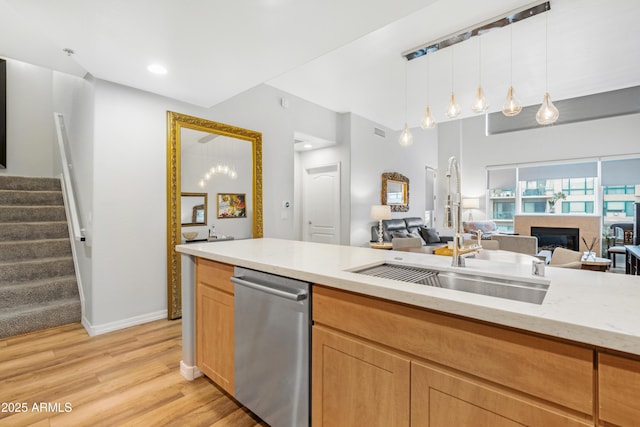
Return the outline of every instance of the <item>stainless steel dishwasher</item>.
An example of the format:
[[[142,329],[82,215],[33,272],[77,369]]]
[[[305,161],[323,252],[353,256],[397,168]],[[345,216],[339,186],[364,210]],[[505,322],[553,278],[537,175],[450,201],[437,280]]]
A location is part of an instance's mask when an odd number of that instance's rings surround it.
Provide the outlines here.
[[[235,267],[234,275],[231,279],[235,286],[235,308],[234,319],[235,359],[234,378],[236,399],[273,427],[294,427],[310,425],[310,386],[309,377],[310,367],[311,289],[309,283],[239,267]]]

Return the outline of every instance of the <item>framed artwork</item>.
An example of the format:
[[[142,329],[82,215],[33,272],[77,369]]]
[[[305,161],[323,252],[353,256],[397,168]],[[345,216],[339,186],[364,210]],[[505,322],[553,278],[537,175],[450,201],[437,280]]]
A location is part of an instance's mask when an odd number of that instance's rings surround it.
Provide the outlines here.
[[[245,218],[247,214],[246,211],[246,194],[242,193],[217,193],[217,218]]]

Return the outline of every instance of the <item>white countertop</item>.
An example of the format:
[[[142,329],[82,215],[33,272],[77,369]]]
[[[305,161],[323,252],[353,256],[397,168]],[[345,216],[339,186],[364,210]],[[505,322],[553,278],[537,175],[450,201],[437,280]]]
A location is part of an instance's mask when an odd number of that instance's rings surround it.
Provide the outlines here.
[[[640,355],[640,277],[594,271],[546,267],[546,277],[540,278],[531,275],[531,265],[467,259],[465,268],[450,267],[451,257],[395,251],[264,238],[210,243],[204,242],[176,246],[177,250],[182,253],[258,270],[426,308],[593,345]],[[356,274],[348,271],[369,265],[375,265],[386,261],[445,270],[549,282],[549,289],[542,305],[528,303]]]

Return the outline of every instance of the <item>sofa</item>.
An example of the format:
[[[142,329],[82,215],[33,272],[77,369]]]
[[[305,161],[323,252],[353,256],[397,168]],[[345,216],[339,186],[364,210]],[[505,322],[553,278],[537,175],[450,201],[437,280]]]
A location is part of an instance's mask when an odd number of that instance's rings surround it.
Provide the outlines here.
[[[408,218],[384,220],[382,221],[383,235],[383,241],[390,244],[394,238],[420,238],[423,246],[440,246],[448,242],[453,240],[453,236],[441,236],[436,232],[435,228],[426,227],[422,218],[418,217],[406,217]],[[371,227],[371,242],[378,242],[378,224]]]

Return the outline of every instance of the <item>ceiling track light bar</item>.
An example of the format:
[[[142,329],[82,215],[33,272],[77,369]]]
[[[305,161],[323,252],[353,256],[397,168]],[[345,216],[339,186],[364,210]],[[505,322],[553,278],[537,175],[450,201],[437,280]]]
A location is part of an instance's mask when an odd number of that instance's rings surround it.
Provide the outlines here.
[[[550,0],[533,6],[529,5],[524,9],[518,9],[510,12],[505,16],[494,18],[476,27],[467,29],[457,34],[449,36],[436,42],[431,42],[414,49],[402,53],[402,56],[408,61],[419,58],[426,55],[451,46],[469,39],[475,36],[481,35],[497,28],[501,28],[550,10]]]

